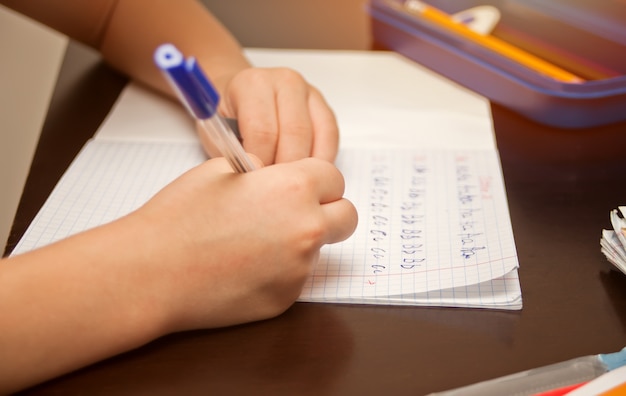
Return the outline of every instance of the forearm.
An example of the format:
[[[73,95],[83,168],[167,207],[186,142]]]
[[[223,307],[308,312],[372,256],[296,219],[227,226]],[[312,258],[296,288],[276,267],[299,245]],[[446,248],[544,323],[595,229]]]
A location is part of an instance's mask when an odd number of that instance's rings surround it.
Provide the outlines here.
[[[186,55],[197,57],[222,93],[226,81],[234,74],[250,65],[242,52],[239,44],[226,28],[197,0],[68,0],[62,1],[36,0],[0,0],[1,3],[71,37],[101,52],[105,61],[121,72],[156,89],[170,93],[170,89],[153,62],[153,51],[161,44],[167,42],[175,43]]]
[[[120,0],[112,15],[105,31],[100,49],[104,57],[110,64],[133,78],[165,91],[170,91],[163,77],[154,65],[153,56],[154,51],[159,45],[167,42],[175,44],[186,56],[193,56],[198,59],[219,90],[223,93],[225,83],[236,73],[250,65],[243,55],[240,45],[228,31],[198,2],[193,0],[175,1],[136,0],[128,1]]]
[[[149,249],[143,248],[150,242],[142,240],[133,219],[125,219],[110,225],[92,230],[61,242],[20,256],[16,256],[0,263],[0,348],[2,355],[0,362],[0,394],[4,394],[74,370],[84,366],[142,345],[164,333],[166,323],[164,305],[156,300],[160,297],[154,291],[157,283],[148,278],[150,272],[141,270],[150,259]]]

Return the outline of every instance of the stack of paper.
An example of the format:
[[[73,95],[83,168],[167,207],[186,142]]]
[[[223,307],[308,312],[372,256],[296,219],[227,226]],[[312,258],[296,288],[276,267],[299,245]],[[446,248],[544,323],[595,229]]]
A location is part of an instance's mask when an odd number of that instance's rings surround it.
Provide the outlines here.
[[[610,214],[610,219],[613,230],[603,230],[601,241],[601,250],[610,262],[614,265],[621,271],[626,274],[626,220],[624,219],[626,216],[626,206],[621,206],[617,209],[614,209]]]

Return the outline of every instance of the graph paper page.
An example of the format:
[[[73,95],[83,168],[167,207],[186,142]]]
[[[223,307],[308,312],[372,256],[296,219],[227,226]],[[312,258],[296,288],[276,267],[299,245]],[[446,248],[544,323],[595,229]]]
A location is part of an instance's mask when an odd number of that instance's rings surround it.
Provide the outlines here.
[[[386,297],[389,303],[437,301],[437,305],[454,305],[475,306],[489,300],[494,306],[520,300],[517,272],[518,262],[498,157],[495,151],[487,150],[457,151],[435,150],[422,151],[394,149],[343,150],[337,162],[346,179],[346,197],[356,205],[359,213],[359,225],[351,238],[344,242],[325,247],[320,261],[306,285],[301,299],[311,301],[369,301]]]
[[[448,151],[444,150],[346,149],[341,151],[337,163],[346,180],[346,197],[354,203],[359,214],[359,224],[354,235],[344,242],[323,247],[320,258],[303,290],[301,301],[467,306],[506,305],[520,297],[516,269],[518,264],[497,154],[490,150]],[[138,207],[174,178],[206,159],[197,142],[131,142],[95,140],[88,143],[64,175],[16,248],[14,254],[35,248],[120,217]]]

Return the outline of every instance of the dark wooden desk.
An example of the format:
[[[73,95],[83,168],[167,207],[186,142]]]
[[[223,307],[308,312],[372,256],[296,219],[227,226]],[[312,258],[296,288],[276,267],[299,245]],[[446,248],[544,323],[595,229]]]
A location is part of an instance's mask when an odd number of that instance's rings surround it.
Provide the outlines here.
[[[616,351],[626,346],[626,276],[611,267],[600,252],[599,242],[601,229],[609,227],[608,212],[619,204],[626,204],[626,124],[582,130],[561,130],[538,125],[494,104],[493,115],[519,257],[524,309],[518,312],[469,309],[355,306],[297,303],[285,314],[272,320],[230,328],[174,334],[135,350],[23,392],[28,395],[61,394],[210,394],[247,395],[251,394],[294,395],[422,395],[584,355]],[[79,148],[96,130],[126,81],[80,47],[70,46],[10,240],[9,250],[13,247]]]

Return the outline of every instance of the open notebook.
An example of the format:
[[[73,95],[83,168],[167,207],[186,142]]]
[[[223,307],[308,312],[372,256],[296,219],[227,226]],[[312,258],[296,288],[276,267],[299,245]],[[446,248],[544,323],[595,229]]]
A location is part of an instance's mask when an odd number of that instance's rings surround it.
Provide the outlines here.
[[[337,162],[346,179],[346,197],[356,205],[360,220],[355,234],[344,242],[323,247],[320,258],[302,292],[299,301],[347,303],[416,305],[521,309],[522,301],[517,269],[518,263],[498,156],[494,147],[445,148],[431,147],[418,148],[358,143],[342,145]],[[99,134],[87,144],[64,175],[14,251],[20,253],[117,218],[136,208],[176,176],[205,159],[187,115],[174,103],[131,85],[126,89]],[[138,129],[134,123],[151,117],[151,129],[177,129],[186,131],[173,140],[158,134],[149,139],[118,135],[125,128]],[[467,132],[471,136],[472,122],[466,120]]]

